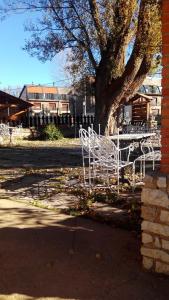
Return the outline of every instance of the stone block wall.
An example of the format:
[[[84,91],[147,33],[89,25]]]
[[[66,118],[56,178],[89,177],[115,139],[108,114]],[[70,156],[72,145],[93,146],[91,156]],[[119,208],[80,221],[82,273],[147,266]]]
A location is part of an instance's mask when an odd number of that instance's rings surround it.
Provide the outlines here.
[[[148,270],[169,275],[169,176],[163,175],[152,174],[145,177],[145,185],[142,191],[141,199],[142,203],[142,243],[141,252],[143,259],[143,267]]]
[[[162,64],[163,68],[162,73],[162,96],[161,123],[161,145],[162,143],[161,152],[162,156],[160,169],[162,173],[158,174],[147,175],[145,179],[145,185],[142,191],[141,202],[142,200],[142,245],[141,252],[143,259],[143,265],[145,269],[169,275],[169,0],[162,0]]]

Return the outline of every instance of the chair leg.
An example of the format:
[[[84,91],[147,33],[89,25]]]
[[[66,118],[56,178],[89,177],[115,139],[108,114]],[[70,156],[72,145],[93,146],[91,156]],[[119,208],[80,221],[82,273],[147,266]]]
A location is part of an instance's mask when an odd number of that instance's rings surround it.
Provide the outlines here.
[[[134,178],[132,178],[134,190],[135,188],[135,161],[133,164],[133,176],[132,177]]]
[[[107,184],[108,188],[110,185],[109,172],[107,168]]]
[[[82,156],[83,170],[83,179],[84,187],[86,184],[86,174],[85,163],[85,159],[83,155]]]
[[[145,160],[144,158],[143,165],[143,179],[145,176]]]
[[[153,157],[153,172],[155,169],[155,159]]]
[[[142,180],[143,176],[143,162],[141,158],[140,163],[140,180]]]
[[[117,166],[117,191],[119,195],[119,168]]]
[[[89,164],[88,173],[89,187],[91,187],[91,159],[89,154]]]
[[[84,150],[82,146],[81,152],[82,156],[82,160],[83,172],[83,183],[85,187],[86,184],[86,174],[85,163]]]

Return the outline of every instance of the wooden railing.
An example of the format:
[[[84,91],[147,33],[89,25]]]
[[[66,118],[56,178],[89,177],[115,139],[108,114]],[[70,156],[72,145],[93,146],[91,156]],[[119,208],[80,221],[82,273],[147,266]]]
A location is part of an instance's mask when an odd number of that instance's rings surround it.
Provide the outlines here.
[[[56,116],[45,116],[41,115],[43,116],[25,116],[18,121],[11,121],[9,122],[10,126],[14,126],[23,125],[21,126],[25,128],[34,127],[36,128],[47,125],[52,123],[59,127],[59,126],[72,127],[77,126],[75,127],[80,127],[80,125],[84,125],[82,126],[86,127],[94,123],[94,117],[92,116],[74,116],[70,115]],[[2,123],[5,123],[3,122],[5,121],[1,120]]]

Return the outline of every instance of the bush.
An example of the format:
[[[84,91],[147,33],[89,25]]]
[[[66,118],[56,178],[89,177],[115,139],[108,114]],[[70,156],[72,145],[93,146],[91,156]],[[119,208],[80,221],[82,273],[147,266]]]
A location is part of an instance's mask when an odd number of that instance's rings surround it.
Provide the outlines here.
[[[49,140],[53,141],[54,140],[58,140],[63,138],[63,136],[59,128],[58,128],[53,124],[48,124],[50,125],[46,125],[42,130],[41,134],[41,138],[46,139],[44,140]]]

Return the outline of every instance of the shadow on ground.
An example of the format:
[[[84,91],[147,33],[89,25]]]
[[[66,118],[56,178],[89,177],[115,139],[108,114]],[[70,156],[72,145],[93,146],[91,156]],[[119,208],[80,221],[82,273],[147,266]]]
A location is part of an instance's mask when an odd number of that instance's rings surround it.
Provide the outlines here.
[[[22,295],[26,295],[26,299],[38,299],[42,297],[52,297],[49,299],[70,299],[91,300],[95,299],[106,300],[127,300],[132,299],[143,300],[147,299],[151,300],[168,299],[169,287],[168,282],[168,278],[158,275],[154,275],[146,273],[141,270],[141,264],[139,252],[139,240],[131,233],[127,232],[88,220],[81,218],[59,215],[46,210],[27,207],[18,207],[9,201],[9,205],[2,205],[1,210],[0,233],[0,266],[1,270],[0,289],[0,294],[6,297],[13,294]]]
[[[45,172],[41,174],[27,174],[21,175],[16,178],[13,178],[5,181],[1,183],[1,188],[6,189],[13,191],[15,191],[21,188],[27,188],[31,189],[32,185],[35,184],[33,185],[37,184],[42,181],[47,180],[53,177],[59,176],[58,174],[59,172],[56,173],[56,170],[54,174],[54,172],[50,174],[46,174]]]
[[[36,148],[28,147],[6,147],[0,148],[0,163],[1,167],[19,168],[29,164],[36,168],[65,167],[77,167],[82,165],[81,154],[81,150],[78,146],[73,148],[65,147],[40,147]]]

